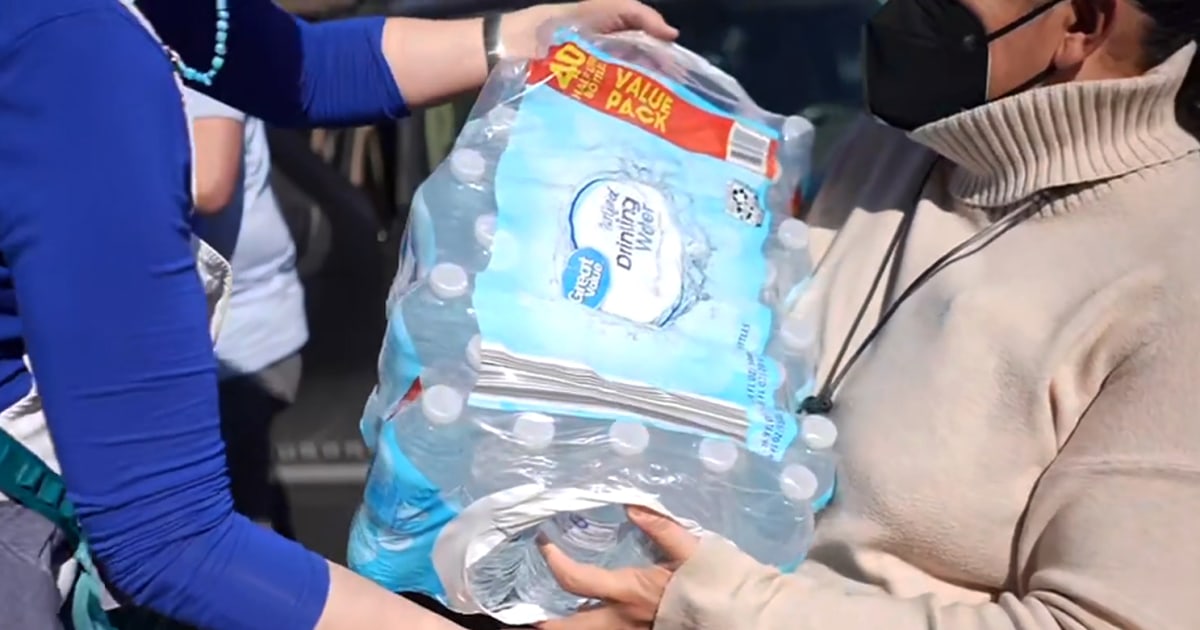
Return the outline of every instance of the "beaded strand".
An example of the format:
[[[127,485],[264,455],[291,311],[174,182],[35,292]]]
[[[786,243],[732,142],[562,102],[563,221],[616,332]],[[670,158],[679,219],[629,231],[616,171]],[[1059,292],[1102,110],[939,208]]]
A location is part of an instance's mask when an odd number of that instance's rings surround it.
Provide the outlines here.
[[[175,51],[167,49],[172,61],[184,79],[192,81],[207,86],[211,86],[214,78],[225,63],[225,57],[227,50],[226,43],[228,38],[229,20],[228,0],[216,0],[216,6],[215,39],[210,69],[204,72],[195,69],[187,65]]]

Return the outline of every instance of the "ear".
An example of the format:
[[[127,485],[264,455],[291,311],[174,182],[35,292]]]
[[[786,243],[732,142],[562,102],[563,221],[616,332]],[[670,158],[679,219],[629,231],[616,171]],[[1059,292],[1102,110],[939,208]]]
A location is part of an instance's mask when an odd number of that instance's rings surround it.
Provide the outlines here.
[[[1054,66],[1060,70],[1069,70],[1078,69],[1086,59],[1099,49],[1112,30],[1118,0],[1069,0],[1069,10],[1063,12],[1064,27],[1064,37],[1054,57]]]

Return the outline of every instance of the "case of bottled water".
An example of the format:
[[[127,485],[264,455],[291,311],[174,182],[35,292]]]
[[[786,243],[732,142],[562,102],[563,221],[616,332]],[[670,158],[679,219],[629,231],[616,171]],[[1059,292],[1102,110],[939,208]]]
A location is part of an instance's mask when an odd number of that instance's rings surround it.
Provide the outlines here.
[[[624,504],[644,505],[663,512],[696,530],[721,535],[764,563],[791,570],[802,560],[812,537],[813,515],[829,501],[834,489],[836,428],[826,417],[794,415],[798,401],[811,392],[818,346],[815,323],[797,307],[811,273],[807,226],[792,216],[793,197],[809,166],[813,129],[808,121],[761,111],[733,79],[688,51],[638,34],[597,37],[564,27],[549,34],[542,58],[501,63],[493,72],[449,156],[420,187],[413,202],[399,269],[387,302],[389,324],[379,361],[379,381],[364,410],[361,432],[373,456],[362,505],[353,522],[349,551],[350,567],[392,590],[430,594],[460,612],[489,614],[514,625],[568,614],[588,602],[559,588],[534,543],[541,536],[577,559],[611,568],[656,562],[658,550],[625,519]]]

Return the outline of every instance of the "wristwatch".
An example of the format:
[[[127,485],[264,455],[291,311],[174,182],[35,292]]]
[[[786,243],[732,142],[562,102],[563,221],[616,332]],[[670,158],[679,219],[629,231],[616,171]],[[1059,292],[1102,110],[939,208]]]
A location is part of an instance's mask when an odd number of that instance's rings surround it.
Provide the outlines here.
[[[482,21],[483,39],[486,56],[487,68],[490,73],[505,55],[500,30],[503,14],[499,12],[491,12],[484,15]]]

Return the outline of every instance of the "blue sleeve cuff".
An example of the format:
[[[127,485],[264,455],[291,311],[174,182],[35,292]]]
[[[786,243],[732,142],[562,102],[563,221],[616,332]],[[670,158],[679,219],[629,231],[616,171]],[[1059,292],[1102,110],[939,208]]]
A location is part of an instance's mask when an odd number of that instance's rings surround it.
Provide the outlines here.
[[[125,580],[140,580],[128,573],[135,570],[150,587],[139,596],[143,601],[171,605],[161,612],[173,618],[187,620],[198,627],[228,630],[311,630],[315,628],[326,604],[330,583],[329,567],[325,559],[237,514],[205,535],[174,548],[183,552],[171,558],[158,554],[138,559],[138,566],[125,568]],[[205,596],[181,598],[171,591],[207,592]]]
[[[232,2],[227,59],[211,85],[188,84],[193,88],[235,108],[274,125],[295,126],[353,126],[406,115],[408,110],[381,49],[385,17],[354,18],[311,24],[283,10],[271,0],[243,0]],[[197,28],[196,24],[212,24],[216,10],[212,3],[171,0],[139,0],[138,5],[167,44],[197,69],[208,69],[214,44],[212,28]]]
[[[348,125],[369,123],[385,118],[397,118],[409,114],[407,105],[397,86],[382,49],[382,40],[385,17],[366,17],[333,21],[315,25],[303,24],[303,74],[305,117],[308,123]]]

